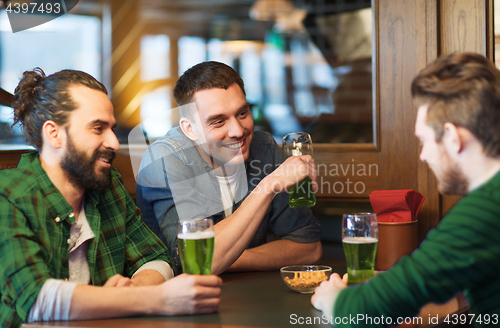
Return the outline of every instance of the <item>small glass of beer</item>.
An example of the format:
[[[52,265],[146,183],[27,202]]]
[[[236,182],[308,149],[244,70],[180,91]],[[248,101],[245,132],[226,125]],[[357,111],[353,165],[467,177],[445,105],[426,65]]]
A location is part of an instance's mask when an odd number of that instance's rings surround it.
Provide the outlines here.
[[[194,274],[210,275],[214,252],[214,237],[213,220],[208,218],[200,218],[196,219],[184,220],[179,223],[177,239],[183,269],[183,273]]]
[[[308,133],[300,132],[292,132],[283,136],[283,142],[282,146],[285,159],[291,156],[309,155],[313,156],[313,150],[312,139]],[[314,206],[316,203],[316,198],[312,186],[312,182],[307,176],[306,178],[293,187],[289,191],[289,206],[296,209],[308,208]]]
[[[343,248],[345,253],[348,277],[348,285],[363,283],[374,275],[374,266],[376,253],[378,242],[378,226],[376,214],[372,213],[358,213],[354,214],[344,214],[342,222],[342,236]]]

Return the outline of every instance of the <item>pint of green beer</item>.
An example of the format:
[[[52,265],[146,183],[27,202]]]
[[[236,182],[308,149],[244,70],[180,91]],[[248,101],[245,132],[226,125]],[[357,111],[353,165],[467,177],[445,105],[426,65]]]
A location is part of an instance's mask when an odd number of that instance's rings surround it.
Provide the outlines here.
[[[289,206],[292,208],[300,209],[314,206],[316,203],[316,198],[312,188],[312,182],[307,176],[306,178],[293,187],[289,191]]]
[[[346,263],[348,276],[348,285],[363,283],[374,275],[374,266],[376,254],[376,250],[378,245],[378,224],[376,214],[372,213],[358,213],[354,214],[344,214],[342,222],[342,235],[343,247],[346,259]]]
[[[363,283],[374,275],[374,266],[376,251],[378,243],[378,239],[367,237],[347,237],[343,239],[343,248],[345,253],[348,276],[348,285]]]
[[[283,153],[285,158],[292,156],[310,155],[313,156],[313,149],[312,140],[309,134],[304,132],[292,132],[283,136],[283,141],[282,145]],[[289,205],[291,208],[300,209],[312,207],[316,204],[316,198],[312,186],[312,181],[307,177],[294,186],[289,191]]]
[[[177,236],[180,256],[184,273],[193,274],[200,274],[207,275],[211,273],[212,262],[214,253],[214,246],[215,242],[213,226],[213,221],[210,219],[195,219],[180,222],[179,227],[179,232]]]

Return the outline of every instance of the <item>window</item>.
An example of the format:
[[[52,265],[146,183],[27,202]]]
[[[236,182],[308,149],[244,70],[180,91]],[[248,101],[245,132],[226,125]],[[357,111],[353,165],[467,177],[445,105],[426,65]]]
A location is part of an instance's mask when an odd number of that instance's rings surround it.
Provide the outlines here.
[[[75,69],[84,71],[94,76],[97,80],[101,80],[101,21],[97,17],[73,15],[67,14],[39,26],[20,32],[12,33],[6,12],[0,10],[0,87],[12,93],[17,85],[24,71],[40,67],[48,75],[63,69]],[[16,127],[13,134],[7,128],[13,124],[13,110],[8,107],[0,106],[0,147],[10,144],[15,144],[20,146],[24,144],[20,129]]]

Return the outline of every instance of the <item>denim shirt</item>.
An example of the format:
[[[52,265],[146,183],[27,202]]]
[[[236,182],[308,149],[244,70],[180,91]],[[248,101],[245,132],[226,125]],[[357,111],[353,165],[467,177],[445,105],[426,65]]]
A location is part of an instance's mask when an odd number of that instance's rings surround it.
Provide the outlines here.
[[[175,274],[182,273],[177,241],[179,218],[211,217],[215,224],[224,219],[224,214],[219,183],[212,167],[201,157],[192,141],[178,128],[174,128],[150,146],[143,157],[137,179],[136,189],[137,203],[143,213],[143,220],[160,238],[167,246],[174,265]],[[288,193],[282,193],[275,196],[254,236],[247,248],[252,248],[264,244],[269,232],[280,238],[302,243],[312,243],[320,240],[320,226],[310,209],[293,209],[288,206]],[[235,196],[234,212],[255,188],[261,180],[277,168],[283,161],[282,152],[270,134],[256,130],[250,146],[249,159],[245,162],[246,178],[243,188],[239,188]]]

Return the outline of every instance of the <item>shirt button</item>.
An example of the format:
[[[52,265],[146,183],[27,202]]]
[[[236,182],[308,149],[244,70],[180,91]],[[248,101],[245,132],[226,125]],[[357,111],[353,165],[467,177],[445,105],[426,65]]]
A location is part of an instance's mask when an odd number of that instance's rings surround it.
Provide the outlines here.
[[[74,217],[74,213],[72,211],[69,215],[70,218],[73,218]]]
[[[56,223],[59,223],[60,221],[60,217],[56,217],[55,220]]]

